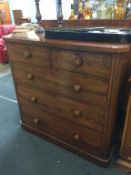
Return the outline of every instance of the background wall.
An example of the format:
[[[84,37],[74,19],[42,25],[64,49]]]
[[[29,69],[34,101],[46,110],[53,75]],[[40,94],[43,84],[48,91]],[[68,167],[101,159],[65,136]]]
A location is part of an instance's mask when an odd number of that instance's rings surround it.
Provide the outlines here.
[[[36,11],[35,0],[9,0],[9,2],[12,18],[13,16],[12,10],[16,10],[21,9],[23,12],[23,16],[26,17],[31,17],[31,21],[34,22],[36,22],[35,15],[36,15]],[[42,17],[42,19],[56,19],[56,0],[40,0],[40,9]]]

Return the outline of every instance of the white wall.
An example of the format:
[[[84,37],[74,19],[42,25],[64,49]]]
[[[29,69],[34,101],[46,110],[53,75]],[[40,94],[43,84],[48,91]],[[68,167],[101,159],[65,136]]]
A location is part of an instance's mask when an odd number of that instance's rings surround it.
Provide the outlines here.
[[[14,10],[21,9],[23,12],[23,16],[26,17],[31,17],[31,21],[34,22],[36,22],[35,15],[36,15],[36,11],[35,0],[9,0],[10,7],[11,11]],[[56,0],[40,0],[40,10],[42,17],[42,19],[56,19]]]
[[[68,19],[70,15],[71,11],[71,4],[73,0],[62,0],[62,5],[63,15],[64,19]]]
[[[41,0],[40,3],[40,10],[42,15],[42,19],[56,19],[56,0]]]

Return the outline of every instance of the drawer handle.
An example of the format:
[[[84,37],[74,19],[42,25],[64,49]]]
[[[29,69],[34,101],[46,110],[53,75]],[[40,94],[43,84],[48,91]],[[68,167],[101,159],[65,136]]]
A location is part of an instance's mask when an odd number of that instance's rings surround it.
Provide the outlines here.
[[[131,75],[128,80],[129,83],[131,83]]]
[[[127,159],[131,161],[131,157],[127,157],[129,158]]]
[[[79,141],[80,139],[80,135],[78,134],[76,134],[73,136],[74,140]]]
[[[35,124],[39,124],[40,122],[41,121],[37,118],[34,118],[33,121]]]
[[[38,99],[34,96],[30,97],[30,99],[32,102],[36,102],[37,100]]]
[[[79,110],[75,110],[74,109],[73,114],[75,117],[80,117],[81,113],[81,111]]]
[[[23,56],[27,59],[31,58],[32,57],[32,53],[28,51],[25,51],[23,54]]]
[[[82,60],[78,58],[79,59],[75,59],[74,62],[75,66],[78,67],[82,65],[83,61]]]
[[[81,88],[79,84],[78,86],[77,84],[73,86],[73,90],[76,92],[79,92]]]
[[[27,74],[27,78],[30,80],[33,80],[34,79],[34,75],[31,73],[29,74]]]

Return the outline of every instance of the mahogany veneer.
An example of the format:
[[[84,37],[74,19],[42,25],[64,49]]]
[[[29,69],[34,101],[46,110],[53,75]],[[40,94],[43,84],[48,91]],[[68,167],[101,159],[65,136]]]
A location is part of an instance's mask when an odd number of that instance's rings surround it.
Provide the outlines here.
[[[127,172],[131,172],[131,77],[130,75],[129,82],[130,89],[128,102],[126,116],[126,120],[125,122],[123,136],[121,146],[120,154],[120,158],[117,162],[118,167],[123,170]]]
[[[39,134],[53,142],[58,144],[94,162],[100,165],[106,166],[110,162],[114,144],[113,143],[114,130],[116,125],[119,100],[122,85],[127,71],[127,67],[131,61],[130,55],[131,53],[129,44],[98,43],[92,42],[82,42],[58,40],[45,39],[43,34],[36,35],[33,31],[28,33],[14,34],[5,37],[8,52],[18,99],[21,115],[21,123],[23,127],[32,132]]]

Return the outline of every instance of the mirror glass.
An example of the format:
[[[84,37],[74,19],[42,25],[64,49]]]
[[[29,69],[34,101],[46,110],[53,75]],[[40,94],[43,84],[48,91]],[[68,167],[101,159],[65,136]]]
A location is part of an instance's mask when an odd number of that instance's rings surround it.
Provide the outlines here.
[[[129,0],[62,0],[62,6],[63,16],[65,20],[70,19],[108,19],[130,19],[131,17],[131,1]],[[57,3],[57,0],[56,1]]]
[[[66,20],[70,19],[70,15],[72,20],[72,15],[73,15],[73,19],[93,19],[131,19],[131,0],[61,0],[62,4],[63,19]],[[44,0],[40,0],[40,9],[42,17],[42,19],[50,20],[52,19],[53,20],[57,19],[58,1],[59,0],[50,0],[46,1]],[[83,12],[83,16],[80,15],[79,14],[80,10],[81,11]],[[34,9],[32,9],[34,14],[34,19],[35,17]]]

